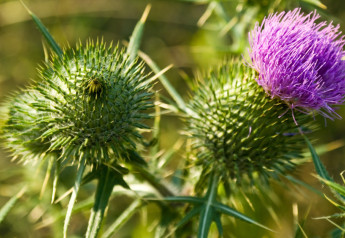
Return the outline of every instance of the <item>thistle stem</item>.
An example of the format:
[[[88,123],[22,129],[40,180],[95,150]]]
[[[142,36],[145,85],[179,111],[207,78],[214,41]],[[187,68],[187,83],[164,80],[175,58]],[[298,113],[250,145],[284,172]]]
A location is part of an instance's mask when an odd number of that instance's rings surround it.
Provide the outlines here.
[[[82,179],[86,164],[85,159],[84,157],[81,161],[80,166],[78,170],[77,175],[73,189],[73,190],[68,206],[65,218],[63,230],[63,237],[66,238],[67,236],[67,231],[70,219],[71,219],[72,211],[77,198],[78,193],[80,188]],[[57,167],[56,169],[58,169],[58,164]]]
[[[215,212],[212,204],[216,204],[217,192],[218,186],[219,176],[217,173],[213,173],[210,179],[209,185],[205,197],[206,202],[205,200],[204,208],[200,214],[199,223],[198,235],[196,236],[199,238],[207,238],[210,228],[212,222],[214,218],[214,216],[213,218]]]
[[[214,201],[216,200],[218,185],[219,175],[216,173],[215,173],[211,176],[209,186],[206,194],[206,198],[207,196],[209,201]]]
[[[88,227],[86,234],[86,238],[93,238],[97,237],[99,230],[100,230],[106,208],[108,204],[110,196],[116,183],[116,178],[108,167],[104,166],[101,171],[97,187],[94,206],[91,212]]]
[[[109,228],[104,234],[102,237],[105,238],[111,238],[118,229],[134,215],[143,204],[141,200],[139,199],[137,199],[121,214]]]

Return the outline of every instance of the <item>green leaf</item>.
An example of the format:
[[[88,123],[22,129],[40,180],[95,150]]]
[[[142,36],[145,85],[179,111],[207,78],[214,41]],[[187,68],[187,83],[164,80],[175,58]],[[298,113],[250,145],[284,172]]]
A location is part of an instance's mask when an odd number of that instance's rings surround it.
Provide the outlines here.
[[[205,196],[205,201],[204,208],[201,213],[199,223],[198,238],[207,238],[211,224],[213,220],[213,216],[215,212],[214,208],[212,206],[216,201],[217,192],[218,184],[218,177],[215,173],[215,175],[212,175],[209,184],[207,192]]]
[[[307,144],[312,156],[313,161],[316,171],[319,175],[320,177],[325,179],[328,180],[332,181],[332,179],[329,175],[323,164],[320,159],[314,148],[308,138],[304,135],[303,136]]]
[[[55,157],[53,156],[49,158],[48,164],[45,177],[43,182],[40,194],[40,198],[42,198],[48,183],[49,179],[51,175],[52,169],[55,162]]]
[[[167,238],[172,236],[172,234],[175,234],[175,238],[179,236],[176,234],[180,233],[177,230],[179,226],[178,224],[173,228],[172,229],[171,224],[175,223],[178,217],[180,217],[178,209],[175,208],[177,207],[170,206],[163,203],[158,203],[156,204],[160,206],[160,210],[161,215],[159,224],[157,224],[155,231],[154,238],[160,238],[164,237]],[[169,231],[171,232],[169,234],[168,230]],[[185,231],[185,229],[182,230]]]
[[[142,201],[139,199],[137,199],[119,216],[107,230],[102,237],[107,238],[108,238],[112,237],[115,232],[131,218],[137,211],[142,205]]]
[[[202,27],[212,14],[215,8],[217,3],[215,1],[211,1],[208,5],[208,7],[207,8],[199,19],[197,23],[198,28],[199,27]]]
[[[146,7],[142,16],[138,23],[136,25],[134,29],[131,37],[129,43],[127,50],[127,54],[129,55],[131,61],[133,61],[137,56],[139,48],[141,41],[145,23],[148,15],[150,11],[151,7],[151,6],[149,3]]]
[[[345,140],[341,139],[337,140],[336,140],[329,143],[316,146],[314,148],[316,152],[319,156],[325,154],[329,152],[340,148],[345,146]],[[310,153],[309,151],[306,151],[303,156],[306,157],[308,157]],[[302,158],[303,163],[308,160],[310,159],[308,158],[305,159],[307,160],[303,160]],[[296,163],[301,160],[302,159],[298,159],[297,161],[296,159]]]
[[[167,197],[163,198],[164,201],[175,202],[180,202],[196,204],[204,203],[205,201],[205,199],[203,198],[194,197],[190,196],[176,196],[174,197]]]
[[[100,172],[98,180],[97,190],[95,196],[95,202],[90,216],[86,234],[86,238],[95,238],[97,237],[103,221],[105,211],[108,205],[111,194],[115,185],[120,185],[125,187],[129,187],[128,186],[123,179],[122,174],[106,166],[99,167]]]
[[[213,216],[214,210],[212,206],[211,205],[207,205],[205,204],[200,215],[199,221],[198,238],[207,238],[211,224],[213,220]]]
[[[345,197],[345,187],[339,184],[332,181],[321,178],[318,178],[329,187],[341,195],[341,196]]]
[[[322,9],[327,9],[326,5],[325,5],[319,0],[301,0],[304,2],[318,7]]]
[[[320,159],[318,155],[313,147],[311,143],[305,135],[303,135],[306,142],[311,153],[313,161],[315,168],[316,171],[321,178],[321,181],[326,182],[324,181],[332,182],[334,181],[333,180],[329,175],[323,164]],[[343,194],[339,192],[332,187],[336,185],[334,184],[336,183],[332,183],[332,186],[331,185],[328,185],[328,186],[333,189],[331,190],[336,192],[335,194],[336,196],[340,195],[338,198],[342,200],[344,200],[345,198],[345,194]],[[340,189],[341,186],[342,185],[339,185],[340,187],[336,186],[339,189]]]
[[[339,204],[331,199],[326,195],[324,195],[327,200],[336,207],[344,211],[345,211],[345,207]]]
[[[336,228],[338,229],[333,230],[330,237],[333,238],[343,238],[345,233],[343,230],[344,229],[340,229]]]
[[[307,212],[304,217],[301,221],[298,221],[298,215],[294,216],[294,220],[295,220],[294,222],[296,225],[295,235],[294,238],[308,238],[308,237],[303,228],[305,225],[308,215],[309,212]]]
[[[159,142],[157,141],[160,135],[160,126],[161,118],[160,107],[157,103],[155,106],[154,123],[152,131],[153,131],[153,136],[152,134],[153,139],[151,140],[156,140],[156,143],[150,147],[150,156],[152,157],[157,155],[159,151]],[[155,95],[155,101],[158,102],[159,100],[159,95],[157,92]],[[159,161],[155,160],[153,161],[156,163]]]
[[[132,150],[127,150],[128,156],[130,160],[131,161],[139,164],[139,166],[145,166],[146,168],[147,164],[146,162],[136,151]]]
[[[55,53],[60,57],[62,57],[63,53],[63,52],[59,46],[51,35],[47,29],[37,16],[26,6],[22,0],[20,0],[20,1],[27,11],[31,16],[39,30]]]
[[[216,212],[213,218],[214,222],[216,223],[220,238],[221,237],[223,236],[223,229],[221,221],[221,214],[218,212]]]
[[[225,205],[218,202],[217,202],[213,204],[213,207],[218,211],[222,213],[247,222],[255,225],[270,231],[274,231],[273,230],[259,223],[252,219],[237,211]]]
[[[173,202],[180,202],[191,203],[196,205],[178,224],[179,227],[188,221],[194,216],[200,213],[199,221],[198,238],[207,238],[209,231],[211,225],[213,221],[216,223],[218,231],[221,237],[223,233],[223,230],[220,217],[222,213],[258,226],[267,230],[274,231],[239,212],[223,204],[216,201],[217,192],[218,184],[218,178],[216,174],[211,177],[209,185],[205,197],[201,198],[196,197],[186,196],[167,197],[162,200]]]
[[[52,198],[51,203],[54,203],[56,194],[57,186],[59,178],[60,172],[61,160],[57,160],[55,164],[56,168],[55,166],[54,175],[53,187],[52,194]]]
[[[0,210],[0,223],[2,222],[11,209],[22,195],[24,194],[27,189],[25,185],[21,190],[6,203]]]
[[[202,206],[197,206],[195,207],[185,215],[183,219],[178,222],[180,223],[177,223],[176,228],[178,228],[182,226],[188,222],[188,221],[199,213],[201,212],[202,208]]]
[[[334,222],[328,218],[326,217],[325,219],[336,227],[340,230],[342,230],[343,234],[342,232],[341,238],[345,237],[344,236],[345,229],[341,226]]]
[[[77,175],[74,186],[73,190],[68,206],[66,214],[64,223],[63,234],[64,238],[68,237],[67,236],[67,231],[72,212],[77,196],[82,180],[82,178],[85,168],[85,157],[81,160],[80,165],[80,166],[78,170]]]
[[[308,238],[308,237],[303,229],[302,225],[304,225],[299,223],[298,222],[296,231],[295,233],[295,237],[293,238]]]

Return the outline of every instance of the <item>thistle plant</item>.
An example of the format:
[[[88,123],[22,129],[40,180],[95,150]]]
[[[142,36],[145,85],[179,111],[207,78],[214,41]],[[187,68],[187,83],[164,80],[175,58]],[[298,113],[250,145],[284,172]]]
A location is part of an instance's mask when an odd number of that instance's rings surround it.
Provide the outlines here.
[[[143,64],[137,61],[131,61],[124,51],[117,46],[113,49],[102,43],[89,41],[84,47],[81,43],[76,49],[66,49],[61,57],[53,55],[49,62],[40,69],[38,82],[16,95],[9,103],[10,107],[9,118],[4,128],[4,136],[7,142],[7,146],[12,150],[15,157],[20,157],[23,161],[53,155],[63,163],[75,162],[96,166],[116,163],[127,159],[129,151],[136,151],[136,144],[142,137],[137,129],[148,128],[142,121],[150,117],[146,110],[152,106],[150,89],[151,85],[144,71]]]
[[[222,234],[221,214],[226,214],[262,227],[268,229],[268,228],[245,216],[234,209],[218,202],[219,198],[218,189],[220,184],[225,189],[227,197],[231,196],[232,185],[237,185],[256,184],[260,180],[266,184],[271,177],[276,178],[294,167],[293,159],[302,158],[303,140],[293,119],[279,116],[287,110],[287,105],[276,99],[272,100],[255,81],[256,72],[238,60],[231,60],[226,62],[207,76],[199,79],[193,84],[193,96],[188,104],[184,115],[186,123],[186,133],[191,141],[195,157],[193,161],[194,165],[203,167],[195,189],[199,197],[169,197],[164,200],[191,203],[193,207],[183,220],[185,222],[200,213],[199,220],[198,237],[207,237],[212,222],[216,223],[219,234]],[[302,113],[297,113],[296,117],[305,127],[310,126],[308,116]]]
[[[151,94],[150,89],[152,85],[144,71],[143,64],[136,60],[132,61],[124,50],[120,50],[118,46],[113,49],[102,43],[89,41],[84,47],[81,43],[76,49],[65,49],[62,56],[53,55],[49,63],[42,67],[40,71],[40,80],[14,97],[9,103],[10,107],[9,116],[4,128],[4,136],[6,140],[7,147],[11,149],[15,157],[20,157],[22,161],[45,159],[50,156],[59,165],[67,166],[76,162],[79,167],[77,182],[79,184],[85,166],[91,166],[91,170],[101,172],[100,183],[108,183],[108,191],[103,191],[109,196],[115,184],[127,186],[121,178],[125,170],[121,164],[135,158],[137,162],[145,163],[138,160],[139,156],[132,156],[136,151],[136,143],[143,139],[138,129],[149,128],[142,121],[150,117],[146,110],[152,107]]]
[[[189,237],[208,238],[214,222],[220,237],[226,237],[223,215],[269,230],[271,229],[242,213],[237,200],[246,199],[256,208],[257,202],[250,199],[246,192],[256,190],[271,189],[268,185],[274,180],[278,181],[302,162],[306,161],[304,147],[309,147],[316,170],[322,182],[331,187],[339,200],[343,201],[345,190],[333,181],[318,157],[306,134],[313,131],[316,127],[310,114],[320,114],[326,118],[340,118],[335,109],[344,102],[345,88],[344,38],[336,25],[323,22],[317,23],[320,16],[315,12],[303,14],[301,9],[272,14],[256,25],[249,35],[249,62],[232,57],[213,67],[209,74],[199,75],[194,81],[190,81],[190,95],[187,100],[175,89],[164,74],[170,66],[163,70],[147,55],[139,50],[144,24],[149,10],[149,6],[137,24],[126,47],[90,40],[72,47],[60,48],[38,17],[28,10],[38,28],[52,50],[51,54],[39,68],[37,77],[28,86],[9,97],[5,103],[7,109],[5,122],[1,128],[5,147],[10,150],[14,158],[25,164],[37,163],[47,171],[42,191],[52,176],[52,202],[58,205],[41,206],[46,210],[51,206],[56,210],[66,206],[64,224],[56,225],[64,237],[68,237],[68,228],[73,211],[81,209],[83,205],[92,207],[85,236],[89,238],[100,237],[109,238],[140,209],[154,215],[155,237]],[[218,33],[213,36],[219,40],[228,33],[232,40],[225,51],[240,54],[248,43],[243,34],[265,11],[285,8],[290,1],[278,6],[277,1],[265,1],[265,6],[258,10],[258,3],[251,1],[235,1],[230,4],[214,1],[204,1],[209,5],[197,24]],[[160,125],[166,118],[161,116],[166,113],[175,115],[184,122],[183,133],[172,148],[161,148]],[[123,213],[108,217],[112,222],[103,233],[102,224],[112,197],[119,194],[127,196],[132,203],[127,208],[117,207]],[[59,178],[64,169],[73,165],[76,171],[73,188],[66,192]],[[0,222],[18,200],[29,189],[27,185],[0,210]],[[157,77],[172,99],[160,94],[160,88],[153,98],[153,86]],[[94,188],[94,199],[84,198],[79,192],[86,185],[87,193]],[[83,202],[82,206],[74,207],[77,198]],[[69,194],[70,198],[68,205],[62,200]],[[152,207],[144,208],[151,203],[156,203],[152,212]],[[156,207],[160,210],[162,216],[156,216]],[[154,76],[146,67],[145,63],[153,70]],[[322,6],[320,1],[309,4]],[[143,133],[153,131],[147,138]],[[292,117],[284,115],[292,110]],[[96,180],[96,187],[89,183]],[[52,217],[46,216],[42,223]],[[272,188],[267,197],[274,193]],[[236,9],[226,10],[236,5]],[[304,182],[290,179],[300,184]],[[266,204],[261,204],[269,212]]]
[[[145,72],[144,64],[137,59],[133,47],[137,47],[133,41],[127,50],[117,47],[107,46],[102,42],[89,40],[85,45],[80,43],[75,49],[71,48],[61,49],[38,18],[29,11],[40,30],[46,38],[53,50],[51,57],[39,70],[39,80],[34,81],[30,86],[10,98],[7,103],[9,109],[8,117],[3,128],[3,136],[14,157],[26,162],[49,159],[51,164],[55,164],[55,169],[59,170],[72,164],[78,164],[78,170],[64,225],[64,236],[67,237],[67,228],[75,200],[82,181],[84,171],[87,166],[91,169],[87,180],[98,179],[98,184],[94,206],[92,210],[87,231],[85,237],[96,237],[100,228],[106,207],[110,196],[115,185],[119,185],[129,188],[122,176],[128,172],[125,163],[132,163],[145,165],[145,161],[137,154],[137,144],[143,142],[141,133],[142,129],[149,129],[143,120],[151,118],[147,109],[153,107],[151,87],[153,83]],[[58,179],[58,173],[55,173],[55,184]],[[144,20],[142,19],[138,24],[139,28]],[[146,18],[148,9],[143,17]]]
[[[198,81],[194,95],[188,106],[194,113],[187,119],[188,129],[193,145],[197,152],[195,162],[203,166],[202,178],[205,178],[207,174],[218,173],[223,180],[228,183],[233,180],[240,184],[245,177],[253,182],[258,179],[267,182],[270,177],[277,177],[277,175],[294,167],[292,158],[300,158],[303,147],[303,138],[298,135],[298,131],[292,118],[279,116],[287,110],[287,105],[278,100],[269,98],[255,80],[257,75],[255,71],[245,66],[240,62],[233,60],[226,63],[211,73],[205,78]],[[309,120],[299,112],[295,117],[306,127]]]
[[[345,55],[343,48],[345,41],[339,30],[339,25],[335,26],[331,23],[322,22],[316,23],[320,16],[315,12],[304,15],[300,9],[295,9],[292,11],[272,14],[265,18],[261,24],[257,23],[254,29],[249,35],[251,67],[255,69],[259,74],[257,81],[272,98],[278,98],[285,102],[290,108],[307,113],[318,113],[327,118],[341,118],[335,111],[335,106],[344,103],[345,87],[345,61],[342,59]]]
[[[294,122],[299,123],[294,114],[294,110],[308,114],[318,113],[328,119],[341,118],[335,111],[337,106],[343,104],[345,95],[345,63],[344,58],[345,54],[344,47],[345,42],[344,37],[339,30],[340,26],[335,26],[331,23],[323,22],[317,23],[319,16],[315,11],[306,15],[301,13],[301,9],[295,9],[291,11],[273,14],[266,17],[260,26],[257,22],[254,30],[249,33],[250,43],[249,55],[251,60],[250,66],[258,72],[257,82],[271,98],[281,100],[291,109]],[[311,153],[314,165],[321,181],[329,187],[336,197],[343,203],[344,199],[344,188],[333,181],[307,137],[303,135]],[[338,226],[339,230],[331,236],[334,237],[343,236],[344,232],[343,227]],[[331,217],[343,217],[343,214],[326,217],[328,221]],[[334,204],[343,210],[344,207],[329,199]]]

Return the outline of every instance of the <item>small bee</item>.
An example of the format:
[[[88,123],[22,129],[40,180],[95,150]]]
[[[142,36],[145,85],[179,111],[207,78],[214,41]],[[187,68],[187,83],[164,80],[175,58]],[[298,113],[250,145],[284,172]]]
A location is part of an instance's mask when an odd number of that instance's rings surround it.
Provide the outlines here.
[[[103,89],[102,85],[99,79],[95,78],[91,78],[93,79],[90,79],[87,85],[86,90],[88,90],[89,94],[98,94],[102,93]]]

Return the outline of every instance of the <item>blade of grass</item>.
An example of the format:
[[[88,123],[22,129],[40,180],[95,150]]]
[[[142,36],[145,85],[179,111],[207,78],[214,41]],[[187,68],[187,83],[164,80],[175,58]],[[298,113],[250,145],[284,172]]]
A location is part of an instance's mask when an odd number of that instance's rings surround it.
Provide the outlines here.
[[[54,157],[51,157],[48,162],[48,166],[46,171],[46,175],[41,189],[40,195],[40,199],[42,199],[44,193],[48,183],[51,173],[53,165],[55,160],[54,161]]]
[[[21,3],[27,11],[31,16],[39,30],[55,53],[60,57],[62,57],[63,53],[63,52],[59,46],[51,35],[48,30],[37,16],[26,6],[22,0],[20,0]]]
[[[322,9],[327,9],[327,6],[322,3],[321,1],[317,0],[302,0],[302,1],[318,7]]]
[[[11,209],[22,195],[24,194],[27,188],[25,185],[21,190],[6,203],[0,210],[0,224],[4,219]]]
[[[139,21],[136,25],[130,38],[129,44],[127,49],[127,53],[129,56],[131,61],[133,61],[137,56],[143,33],[145,23],[151,8],[151,4],[148,4],[145,9],[141,18]]]
[[[205,199],[196,197],[186,196],[177,196],[173,197],[166,197],[161,200],[163,200],[171,202],[181,202],[185,203],[200,204],[205,202]]]
[[[85,156],[81,161],[80,166],[78,170],[77,175],[74,186],[73,190],[68,206],[64,223],[63,234],[64,238],[68,237],[67,236],[67,231],[72,212],[77,196],[82,181],[82,177],[85,169]]]
[[[155,113],[153,131],[153,135],[152,135],[154,140],[157,139],[157,141],[154,145],[150,147],[150,156],[153,157],[159,152],[159,144],[160,126],[161,116],[160,112],[160,108],[158,104],[156,102],[155,104]],[[157,92],[155,95],[155,101],[159,101],[159,95]],[[157,164],[158,160],[154,160],[155,164]]]
[[[312,158],[315,168],[316,172],[320,175],[321,178],[332,181],[332,179],[329,175],[323,164],[320,159],[314,148],[308,138],[304,135],[303,136],[307,144],[309,149],[312,156]]]
[[[57,215],[46,218],[45,218],[40,222],[34,225],[34,228],[37,230],[50,226],[55,223],[59,222],[60,220],[65,218],[66,214],[65,210],[61,210]],[[89,198],[83,201],[79,201],[73,208],[72,214],[73,214],[84,211],[88,209],[92,208],[94,202],[92,197]]]
[[[319,179],[329,187],[344,197],[345,197],[345,187],[344,187],[339,184],[329,180],[324,179],[319,177]]]
[[[166,72],[173,67],[173,64],[171,64],[169,65],[159,72],[155,74],[155,75],[148,79],[149,82],[153,82],[154,80],[158,78]]]
[[[331,204],[340,209],[344,211],[345,211],[345,207],[337,203],[331,199],[326,195],[323,196],[331,203]]]
[[[57,189],[58,179],[59,181],[60,168],[61,162],[62,161],[58,160],[55,165],[56,165],[54,172],[54,179],[53,183],[52,198],[51,202],[53,205],[55,198]]]
[[[110,197],[115,186],[119,185],[125,188],[130,188],[123,179],[123,174],[119,173],[111,168],[103,165],[100,167],[96,194],[95,195],[95,202],[91,212],[88,225],[87,230],[85,237],[88,238],[97,238],[101,229],[105,212],[108,206]]]
[[[205,11],[199,19],[197,23],[198,28],[199,27],[202,27],[212,14],[212,13],[214,10],[216,6],[216,5],[215,1],[211,1],[213,2],[210,2],[206,10]]]
[[[119,216],[107,230],[102,237],[104,238],[108,238],[112,237],[115,232],[131,218],[138,210],[142,205],[142,201],[139,199],[137,199]]]
[[[217,202],[213,204],[213,207],[218,211],[222,213],[247,222],[255,225],[270,231],[274,232],[273,230],[259,223],[252,219],[237,211],[225,205],[218,202]]]

